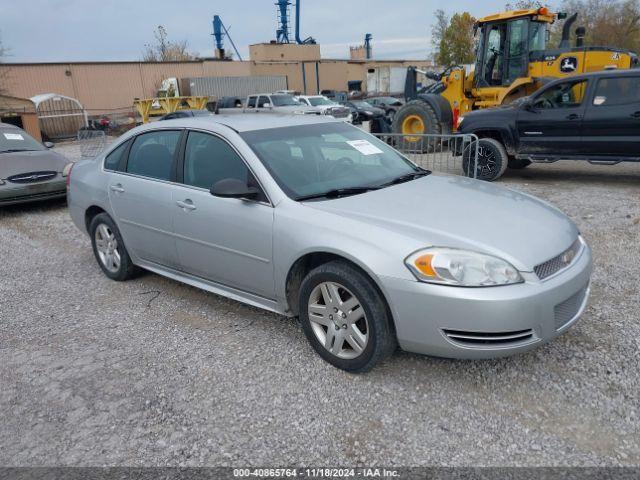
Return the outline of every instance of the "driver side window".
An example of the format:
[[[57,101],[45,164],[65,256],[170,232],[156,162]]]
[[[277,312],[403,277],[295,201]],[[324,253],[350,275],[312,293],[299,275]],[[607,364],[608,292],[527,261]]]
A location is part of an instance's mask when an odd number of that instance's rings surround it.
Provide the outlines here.
[[[539,109],[573,108],[581,105],[584,98],[587,85],[587,80],[581,80],[583,81],[565,82],[556,85],[544,91],[536,97],[533,104],[534,108]]]
[[[220,138],[209,134],[198,132],[190,132],[187,140],[184,157],[184,184],[206,189],[210,189],[215,183],[221,180],[231,178],[239,180],[248,184],[251,177],[248,167],[232,147]]]

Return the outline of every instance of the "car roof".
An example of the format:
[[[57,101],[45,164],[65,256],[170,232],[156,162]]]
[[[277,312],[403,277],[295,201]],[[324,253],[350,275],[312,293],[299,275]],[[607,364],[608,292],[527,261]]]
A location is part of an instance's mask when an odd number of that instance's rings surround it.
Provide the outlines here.
[[[212,123],[224,125],[238,132],[244,132],[294,126],[319,124],[341,122],[341,120],[319,115],[311,115],[295,114],[289,115],[262,113],[238,113],[236,114],[222,114],[216,115],[184,118],[168,120],[160,122],[155,122],[145,125],[145,129],[164,128],[173,125],[185,128],[206,128],[207,123]]]

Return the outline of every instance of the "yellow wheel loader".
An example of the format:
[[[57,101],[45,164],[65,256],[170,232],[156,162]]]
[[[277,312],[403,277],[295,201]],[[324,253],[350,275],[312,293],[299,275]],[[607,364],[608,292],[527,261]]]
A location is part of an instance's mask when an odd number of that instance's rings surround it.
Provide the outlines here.
[[[577,13],[569,17],[562,13],[552,13],[545,7],[537,9],[509,11],[478,19],[474,27],[477,44],[475,69],[468,74],[464,66],[451,66],[439,74],[421,71],[413,67],[408,68],[405,90],[406,104],[395,114],[392,127],[393,133],[410,134],[448,134],[457,129],[459,119],[468,111],[502,105],[531,94],[550,81],[563,76],[607,69],[626,69],[638,66],[638,57],[630,52],[608,47],[584,46],[585,29],[581,26],[576,29],[576,46],[570,46],[569,41],[572,26],[577,18]],[[548,48],[549,26],[559,19],[564,19],[561,42],[556,48]],[[435,81],[432,85],[417,91],[417,72]],[[408,136],[403,140],[418,142],[421,138]]]

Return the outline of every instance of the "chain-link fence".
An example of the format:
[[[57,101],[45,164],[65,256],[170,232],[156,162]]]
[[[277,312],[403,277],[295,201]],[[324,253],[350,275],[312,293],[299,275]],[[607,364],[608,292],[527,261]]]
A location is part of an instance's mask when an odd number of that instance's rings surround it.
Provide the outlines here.
[[[82,129],[77,132],[77,138],[80,148],[81,158],[94,158],[106,147],[106,136],[105,132],[101,130]]]
[[[399,151],[421,167],[432,171],[467,176],[473,178],[477,177],[478,145],[478,137],[471,134],[416,134],[376,133],[375,136]]]

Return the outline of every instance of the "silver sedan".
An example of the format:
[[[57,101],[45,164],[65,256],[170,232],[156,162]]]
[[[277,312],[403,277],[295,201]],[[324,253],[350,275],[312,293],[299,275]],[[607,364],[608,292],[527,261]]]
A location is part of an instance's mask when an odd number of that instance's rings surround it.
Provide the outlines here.
[[[64,198],[66,194],[66,180],[67,174],[71,167],[71,163],[63,156],[48,149],[54,145],[47,143],[43,145],[23,130],[10,124],[0,123],[0,206],[59,198]]]
[[[592,264],[591,253],[572,221],[557,209],[533,197],[464,177],[438,176],[420,168],[385,143],[344,122],[318,117],[259,115],[248,114],[174,120],[139,127],[121,137],[111,149],[97,159],[78,162],[70,173],[69,206],[74,223],[90,236],[98,265],[107,276],[119,282],[131,278],[142,268],[200,288],[285,315],[298,317],[312,347],[329,363],[351,372],[366,372],[398,347],[411,352],[457,358],[484,358],[524,352],[563,333],[579,318],[587,302]]]

